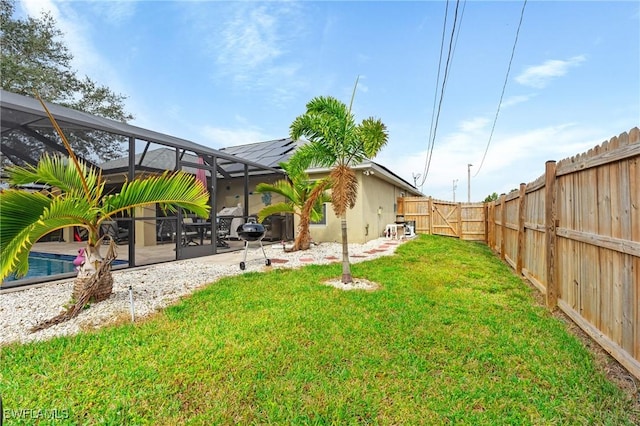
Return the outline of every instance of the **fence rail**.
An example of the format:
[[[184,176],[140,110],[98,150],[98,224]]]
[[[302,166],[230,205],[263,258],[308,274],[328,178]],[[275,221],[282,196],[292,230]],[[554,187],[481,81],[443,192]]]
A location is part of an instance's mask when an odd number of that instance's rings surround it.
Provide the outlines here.
[[[453,203],[425,198],[405,198],[398,202],[400,211],[422,225],[415,229],[421,233],[449,235],[471,240],[483,240],[504,260],[542,292],[550,309],[559,308],[634,375],[640,380],[640,130],[636,127],[584,153],[558,162],[548,161],[542,176],[494,202],[483,204]],[[440,228],[433,225],[444,216],[451,219],[449,228]],[[451,204],[458,206],[459,212],[454,221]]]

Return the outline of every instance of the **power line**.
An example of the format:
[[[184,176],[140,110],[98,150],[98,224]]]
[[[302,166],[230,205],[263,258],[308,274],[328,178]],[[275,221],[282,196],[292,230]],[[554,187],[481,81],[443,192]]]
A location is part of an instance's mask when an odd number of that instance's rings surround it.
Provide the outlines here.
[[[447,0],[445,8],[445,13],[443,23],[439,58],[437,76],[434,91],[430,129],[429,137],[428,138],[427,155],[425,159],[425,166],[422,174],[423,178],[420,185],[421,187],[424,183],[426,178],[427,166],[430,162],[430,158],[432,150],[432,139],[436,109],[436,105],[438,96],[438,86],[440,82],[440,73],[442,66],[442,62],[445,40],[448,13],[449,5],[449,1]]]
[[[433,112],[432,115],[432,128],[433,130],[430,134],[431,139],[428,148],[428,154],[425,162],[425,166],[420,186],[422,187],[427,178],[430,167],[437,130],[445,90],[448,76],[450,70],[450,66],[454,51],[454,37],[457,44],[456,30],[458,19],[458,12],[460,0],[456,0],[456,5],[450,39],[442,84],[435,121],[433,121]],[[445,19],[444,28],[446,26],[446,19],[448,7],[448,1],[445,13]],[[441,54],[440,56],[439,71],[441,67],[442,49],[442,45],[441,44]],[[443,27],[443,42],[444,40],[444,29]],[[437,90],[437,81],[436,83],[436,92]]]
[[[486,157],[492,138],[498,117],[502,103],[507,84],[510,71],[515,52],[520,30],[522,23],[527,0],[524,0],[514,42],[503,86],[502,91],[495,116],[486,148],[483,155],[482,160],[476,172],[473,177],[476,177],[479,173],[482,167]]]

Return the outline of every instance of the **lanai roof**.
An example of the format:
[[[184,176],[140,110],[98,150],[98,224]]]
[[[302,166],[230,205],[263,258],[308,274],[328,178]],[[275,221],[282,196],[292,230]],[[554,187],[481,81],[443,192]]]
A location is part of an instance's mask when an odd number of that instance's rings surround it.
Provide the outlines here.
[[[251,169],[268,170],[274,173],[278,170],[257,162],[252,161],[184,139],[164,134],[125,123],[97,116],[55,104],[47,102],[47,107],[63,130],[97,130],[145,142],[157,144],[192,152],[199,155],[214,156],[218,158],[218,164],[228,164],[224,169],[232,168],[244,172],[245,164]],[[48,150],[54,150],[66,153],[63,146],[56,140],[43,136],[41,132],[45,130],[51,130],[52,126],[45,112],[37,99],[1,90],[0,95],[0,114],[2,143],[0,147],[2,154],[13,162],[18,162],[35,164],[39,158],[33,158],[32,151],[21,149],[21,138],[33,138],[48,146]]]

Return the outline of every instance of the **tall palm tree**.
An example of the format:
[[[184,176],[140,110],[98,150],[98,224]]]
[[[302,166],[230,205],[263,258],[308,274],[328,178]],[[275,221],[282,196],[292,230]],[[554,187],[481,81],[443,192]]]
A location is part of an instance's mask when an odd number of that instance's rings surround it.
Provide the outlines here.
[[[111,261],[115,258],[115,243],[111,241],[107,255],[104,259],[100,253],[100,228],[102,223],[118,214],[141,206],[158,204],[164,209],[175,211],[178,206],[203,217],[209,217],[208,193],[193,175],[181,172],[169,173],[126,182],[119,193],[104,195],[105,182],[100,170],[96,170],[77,158],[61,130],[43,103],[44,108],[67,149],[69,157],[44,155],[36,165],[23,167],[15,166],[7,169],[10,183],[15,186],[31,183],[43,184],[46,189],[40,192],[29,192],[14,188],[3,191],[0,196],[0,281],[14,271],[20,277],[28,272],[28,256],[34,243],[49,232],[68,227],[76,226],[84,228],[88,233],[87,246],[84,250],[85,261],[80,268],[76,282],[76,305],[52,323],[60,322],[76,315],[89,300],[102,301],[110,296],[112,289]]]
[[[373,158],[387,142],[388,134],[385,126],[380,119],[367,118],[357,125],[351,110],[357,86],[356,82],[349,107],[333,97],[315,97],[306,106],[306,112],[296,118],[290,127],[290,135],[294,140],[304,136],[310,142],[301,146],[289,161],[305,169],[313,165],[331,168],[330,175],[332,189],[331,200],[334,211],[341,221],[342,247],[342,282],[346,284],[353,281],[350,268],[348,248],[346,211],[354,207],[357,197],[358,185],[356,176],[352,167],[367,159]]]
[[[306,250],[310,247],[310,235],[309,226],[311,221],[319,221],[323,218],[322,204],[331,200],[326,191],[330,186],[328,179],[311,181],[304,170],[298,169],[287,163],[280,163],[280,167],[287,173],[289,180],[281,179],[272,184],[261,183],[256,186],[256,192],[261,193],[272,192],[285,197],[284,201],[267,206],[258,212],[258,219],[261,223],[270,215],[278,213],[291,213],[299,217],[298,234],[294,242],[293,251]]]

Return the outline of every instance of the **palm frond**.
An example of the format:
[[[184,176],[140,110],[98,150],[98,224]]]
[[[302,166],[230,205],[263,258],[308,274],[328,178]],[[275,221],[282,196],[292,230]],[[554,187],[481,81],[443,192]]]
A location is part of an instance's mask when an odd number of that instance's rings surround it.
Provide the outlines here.
[[[2,248],[2,256],[0,260],[0,281],[12,273],[15,273],[17,277],[23,276],[28,272],[29,266],[29,253],[34,243],[50,232],[71,226],[80,225],[74,218],[53,218],[55,219],[39,220],[24,228],[10,241]]]
[[[70,144],[62,130],[42,99],[36,91],[36,96],[46,113],[56,132],[61,139],[68,153],[73,165],[77,172],[80,176],[85,195],[87,198],[91,197],[90,185],[86,180],[86,174],[82,170],[82,165],[77,158]]]
[[[386,127],[380,119],[374,119],[372,116],[362,121],[357,131],[358,137],[362,142],[364,154],[369,158],[373,158],[387,143],[388,139],[388,132]]]
[[[333,182],[331,198],[332,196],[332,204],[335,214],[340,217],[345,214],[347,208],[353,208],[357,199],[358,186],[358,182],[353,169],[347,166],[335,167],[331,172],[331,177]]]
[[[258,221],[261,223],[269,216],[280,213],[288,213],[297,214],[297,211],[291,203],[283,202],[279,202],[281,203],[276,203],[269,206],[265,207],[258,212]]]
[[[288,199],[292,199],[296,197],[295,190],[293,186],[289,181],[283,180],[279,180],[271,184],[267,183],[259,183],[256,187],[255,191],[259,193],[272,192],[282,196]]]
[[[82,197],[87,194],[84,189],[83,179],[87,182],[90,187],[96,189],[89,193],[94,199],[100,196],[102,187],[98,187],[96,184],[98,180],[98,175],[94,169],[89,167],[83,162],[79,162],[80,171],[83,175],[79,174],[77,169],[69,166],[66,158],[60,155],[52,155],[44,154],[36,166],[29,165],[24,167],[17,166],[9,167],[7,170],[10,182],[16,185],[22,185],[32,183],[44,184],[69,194],[74,197]]]
[[[31,226],[40,219],[43,213],[49,206],[52,200],[43,194],[37,192],[33,193],[20,190],[11,189],[3,191],[0,195],[0,250],[4,259],[7,245],[12,241],[16,239],[21,232]]]
[[[109,195],[103,198],[101,214],[106,217],[124,211],[128,211],[134,208],[157,203],[163,205],[173,204],[189,211],[201,217],[208,217],[210,208],[208,204],[209,194],[202,191],[202,187],[196,184],[196,178],[192,175],[180,171],[173,173],[166,172],[158,176],[152,176],[145,179],[138,179],[125,183],[118,194]]]
[[[4,278],[13,271],[17,271],[18,275],[26,273],[28,269],[28,255],[34,243],[47,234],[58,229],[70,226],[82,226],[89,230],[91,240],[95,242],[98,232],[95,222],[97,216],[95,207],[90,204],[85,198],[48,197],[41,193],[31,193],[19,190],[6,190],[0,196],[0,249],[2,253],[0,264],[0,279]]]

